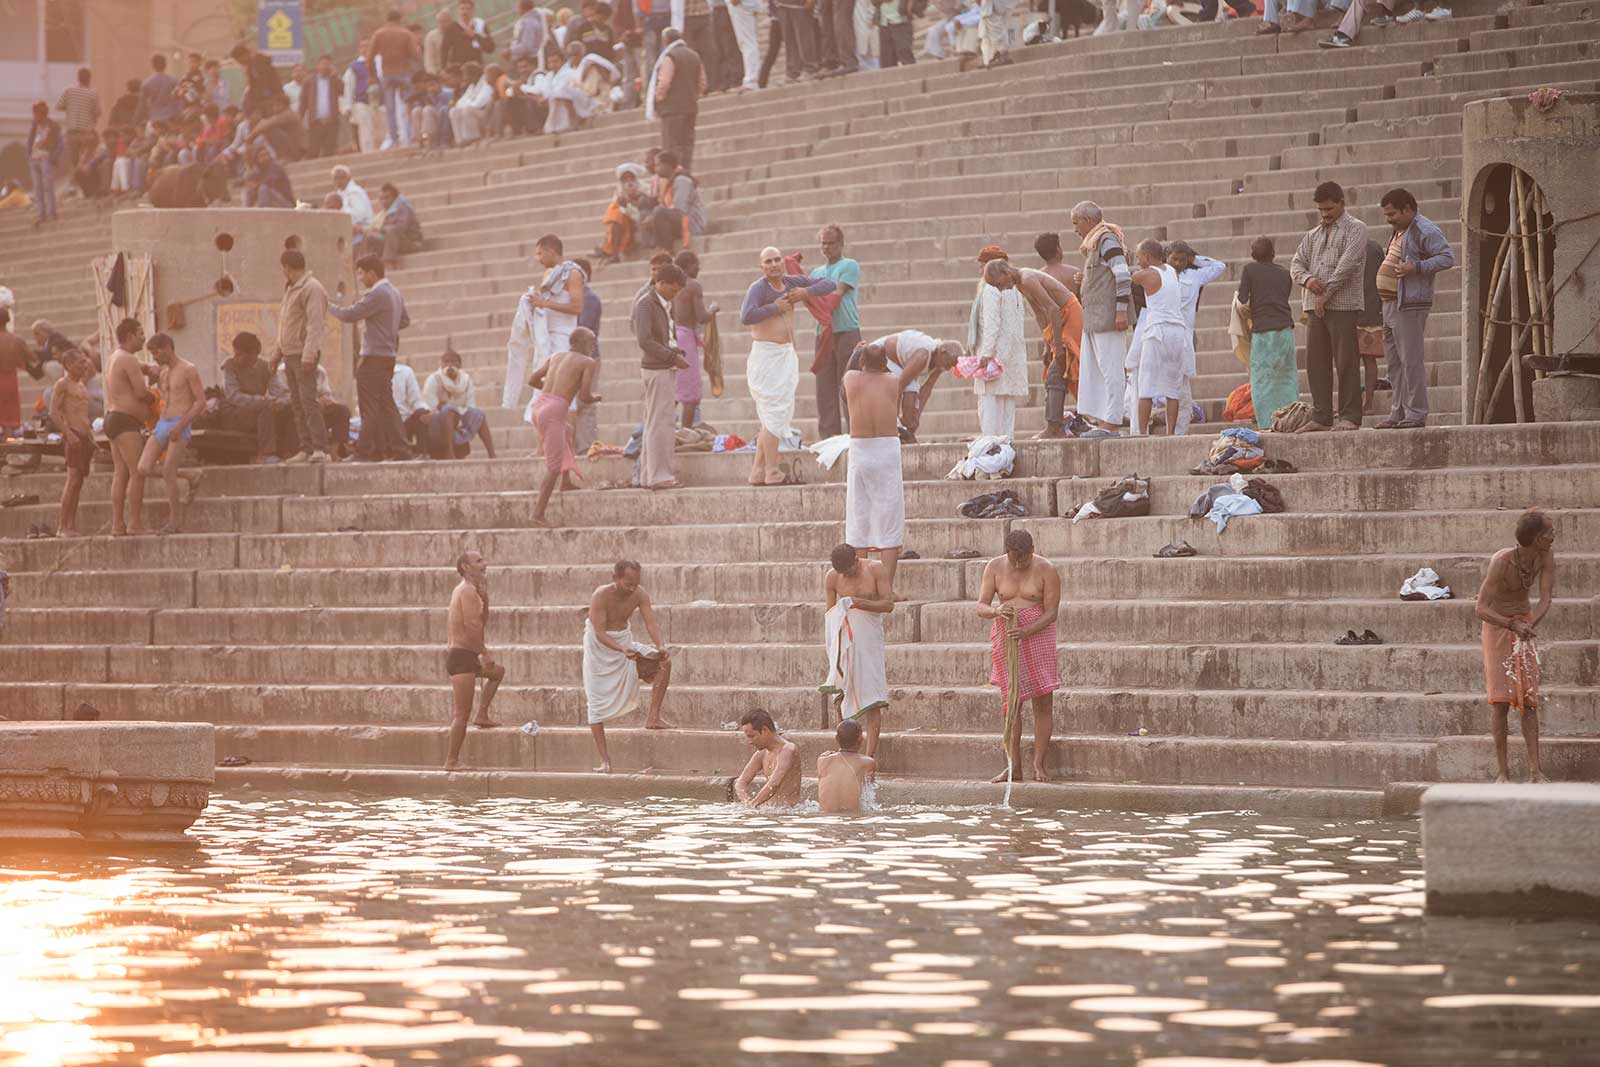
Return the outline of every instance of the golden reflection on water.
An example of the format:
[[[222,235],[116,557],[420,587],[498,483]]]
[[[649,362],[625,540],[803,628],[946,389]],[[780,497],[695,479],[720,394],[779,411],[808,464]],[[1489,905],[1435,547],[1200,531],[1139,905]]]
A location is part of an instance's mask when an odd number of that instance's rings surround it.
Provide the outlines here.
[[[1557,1067],[1600,1064],[1600,931],[1578,923],[1521,924],[1424,919],[1415,822],[1265,822],[1243,813],[1176,816],[887,809],[861,818],[753,816],[727,807],[654,800],[606,807],[551,802],[221,801],[195,827],[193,852],[7,858],[0,872],[0,1067],[348,1067],[805,1063],[981,1065],[1052,1059],[1088,1067],[1250,1067],[1312,1063],[1444,1067],[1515,1058]]]

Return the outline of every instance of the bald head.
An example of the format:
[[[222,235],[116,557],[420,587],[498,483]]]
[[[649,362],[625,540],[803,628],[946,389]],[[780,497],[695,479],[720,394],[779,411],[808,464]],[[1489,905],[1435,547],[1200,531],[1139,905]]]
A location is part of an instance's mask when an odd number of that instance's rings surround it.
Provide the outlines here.
[[[769,246],[760,251],[760,262],[763,273],[766,277],[775,281],[784,274],[784,256],[780,248]]]

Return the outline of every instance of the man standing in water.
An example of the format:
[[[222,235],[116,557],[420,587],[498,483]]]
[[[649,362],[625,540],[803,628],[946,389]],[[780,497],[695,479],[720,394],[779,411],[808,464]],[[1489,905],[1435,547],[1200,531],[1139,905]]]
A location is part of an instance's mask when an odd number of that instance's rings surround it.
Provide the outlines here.
[[[143,533],[141,495],[129,489],[135,478],[143,446],[143,431],[154,397],[147,385],[148,371],[135,355],[145,344],[145,330],[138,320],[127,317],[116,326],[117,346],[107,364],[104,375],[105,416],[103,426],[110,443],[114,466],[111,494],[113,536]]]
[[[142,509],[144,480],[154,475],[163,450],[166,454],[162,467],[168,503],[168,518],[160,533],[179,532],[188,506],[197,492],[203,473],[199,470],[183,471],[179,469],[186,446],[192,436],[192,422],[205,410],[206,399],[200,375],[195,365],[177,357],[172,338],[161,332],[149,338],[147,347],[160,368],[159,387],[163,405],[163,415],[146,442],[138,464],[133,492]],[[186,483],[186,498],[180,504],[177,484],[180,479]]]
[[[978,617],[994,620],[991,629],[992,667],[989,683],[1001,686],[1003,718],[1011,696],[1010,686],[1015,683],[1019,702],[1032,701],[1035,742],[1033,768],[1036,781],[1047,781],[1046,766],[1052,731],[1052,693],[1060,687],[1056,642],[1056,621],[1060,597],[1060,578],[1051,562],[1035,554],[1032,536],[1024,530],[1013,530],[1005,536],[1005,554],[990,560],[984,571],[977,607]],[[1020,768],[1020,728],[1017,738],[1003,738],[1011,768]],[[1014,682],[1007,675],[1008,642],[1018,642],[1019,673]],[[992,781],[1005,781],[1009,775],[1003,769]]]
[[[800,802],[802,779],[798,747],[781,736],[768,712],[756,710],[746,713],[740,720],[740,727],[747,743],[754,751],[748,763],[733,784],[733,791],[739,802],[757,809],[772,800],[777,807],[793,807]],[[758,776],[765,776],[765,783],[752,795],[751,788]]]
[[[476,725],[482,729],[497,726],[489,717],[489,707],[505,675],[505,669],[492,658],[486,649],[485,639],[489,605],[485,561],[477,551],[469,550],[460,554],[455,567],[462,579],[452,594],[448,607],[446,668],[452,691],[452,718],[445,771],[461,769],[460,753],[472,711],[478,678],[485,679]]]
[[[861,811],[863,788],[875,773],[876,763],[874,759],[859,752],[862,736],[861,725],[854,720],[846,720],[840,723],[836,731],[837,751],[822,754],[817,761],[818,799],[820,810],[825,813],[852,813]]]
[[[783,252],[772,246],[761,251],[762,277],[750,286],[741,308],[741,323],[751,328],[752,348],[747,364],[747,384],[755,403],[760,424],[755,458],[749,481],[750,485],[776,485],[784,482],[778,459],[780,445],[789,432],[793,418],[799,372],[794,343],[794,308],[809,296],[825,296],[837,288],[832,280],[785,274]]]
[[[578,469],[566,428],[568,408],[574,396],[584,405],[599,404],[602,396],[591,391],[598,364],[592,355],[595,345],[594,334],[587,327],[577,327],[569,337],[572,350],[560,353],[534,372],[530,379],[537,396],[533,406],[534,425],[539,432],[546,473],[540,488],[531,525],[541,527],[549,526],[545,516],[549,498],[565,473]]]
[[[846,542],[858,552],[880,553],[891,598],[897,562],[904,539],[904,493],[901,447],[898,431],[899,398],[906,383],[889,371],[885,348],[872,344],[862,352],[861,369],[845,372],[843,383],[850,423],[846,508]]]
[[[662,641],[649,596],[640,586],[641,568],[636,561],[622,560],[614,565],[612,582],[595,589],[585,623],[583,673],[588,719],[601,764],[595,770],[609,774],[611,767],[603,724],[636,708],[640,681],[653,682],[645,729],[667,729],[673,725],[661,719],[662,707],[671,677],[670,652]],[[637,610],[652,644],[647,646],[634,641],[628,624]]]
[[[1509,708],[1518,709],[1528,758],[1528,781],[1548,782],[1540,766],[1538,712],[1540,674],[1535,643],[1535,629],[1551,607],[1554,593],[1553,523],[1543,512],[1531,509],[1523,514],[1516,525],[1516,546],[1498,551],[1491,559],[1477,597],[1476,614],[1482,623],[1481,640],[1498,770],[1496,782],[1510,781],[1507,753]],[[1539,604],[1532,608],[1529,594],[1536,579],[1539,585]]]

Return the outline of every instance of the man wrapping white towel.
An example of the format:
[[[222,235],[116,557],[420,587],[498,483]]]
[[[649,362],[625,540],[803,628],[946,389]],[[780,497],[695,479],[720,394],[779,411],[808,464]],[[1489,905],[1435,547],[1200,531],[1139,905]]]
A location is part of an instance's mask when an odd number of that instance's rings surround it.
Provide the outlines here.
[[[840,714],[845,718],[856,718],[864,713],[885,708],[889,703],[884,653],[884,614],[853,608],[853,598],[846,596],[840,598],[825,616],[825,637],[828,659],[828,677],[818,691],[831,695],[842,695]]]
[[[799,376],[798,356],[792,343],[781,344],[754,340],[747,364],[747,382],[762,428],[781,442],[785,439],[793,420]]]
[[[605,722],[634,710],[638,703],[640,678],[634,662],[628,656],[601,643],[591,622],[586,619],[584,635],[583,678],[587,704],[587,720],[590,725]],[[636,641],[629,629],[607,632],[607,636],[623,648],[645,655],[652,655],[659,650]]]
[[[902,548],[904,542],[904,490],[902,474],[902,446],[898,437],[853,438],[849,442],[846,507],[846,543],[859,551],[877,551]]]

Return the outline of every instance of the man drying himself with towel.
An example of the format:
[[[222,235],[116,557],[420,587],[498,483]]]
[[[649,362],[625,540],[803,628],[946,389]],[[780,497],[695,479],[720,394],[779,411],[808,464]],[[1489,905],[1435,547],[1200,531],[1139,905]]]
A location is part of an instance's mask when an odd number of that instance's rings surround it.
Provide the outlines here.
[[[864,352],[874,346],[884,349],[889,372],[901,382],[899,420],[900,436],[903,443],[914,443],[921,416],[938,380],[943,373],[954,370],[957,360],[966,353],[960,341],[939,340],[919,330],[906,329],[857,346],[849,358],[846,372],[861,369]]]
[[[761,250],[762,277],[750,286],[741,308],[740,322],[752,330],[752,347],[746,370],[747,381],[760,421],[755,459],[749,480],[750,485],[781,485],[784,480],[778,464],[779,444],[789,432],[793,418],[799,374],[798,358],[794,346],[794,308],[811,296],[825,296],[836,288],[832,280],[785,274],[783,253],[773,246]]]
[[[855,547],[840,543],[831,553],[831,568],[824,581],[827,610],[824,623],[829,675],[819,691],[835,696],[840,720],[859,721],[866,734],[866,755],[875,756],[881,724],[881,710],[889,705],[884,654],[884,615],[891,613],[895,604],[883,564],[859,558]]]
[[[1497,782],[1510,781],[1507,753],[1509,708],[1518,709],[1528,758],[1528,782],[1548,782],[1540,767],[1538,709],[1540,670],[1535,643],[1535,629],[1550,608],[1554,594],[1553,523],[1544,513],[1531,509],[1523,514],[1516,525],[1516,546],[1498,551],[1491,559],[1477,597],[1476,616],[1482,621],[1481,641],[1498,768]],[[1536,579],[1539,584],[1539,604],[1532,608],[1529,594]]]
[[[660,717],[671,674],[670,651],[664,647],[649,597],[640,586],[641,568],[636,561],[622,560],[614,565],[612,582],[595,589],[584,630],[583,678],[587,702],[587,716],[600,759],[599,772],[610,773],[611,766],[605,740],[604,723],[633,710],[637,706],[639,681],[653,682],[645,729],[662,729],[672,727]],[[647,646],[634,641],[628,624],[637,610],[652,644]]]
[[[739,724],[746,742],[754,751],[746,766],[731,786],[738,801],[753,808],[758,808],[771,801],[778,807],[793,807],[801,801],[802,774],[798,747],[781,736],[769,714],[760,710],[748,712],[742,717]],[[751,790],[758,775],[765,778],[764,784],[752,795]]]
[[[864,786],[875,775],[876,763],[874,759],[859,752],[863,731],[858,721],[847,719],[839,724],[836,731],[837,751],[822,754],[817,760],[817,783],[819,809],[825,813],[852,813],[861,811]]]
[[[574,395],[584,405],[600,403],[601,396],[591,391],[599,363],[593,358],[595,336],[587,327],[577,327],[570,336],[571,350],[559,353],[532,374],[530,383],[536,391],[533,406],[533,421],[539,433],[546,474],[541,484],[531,525],[541,527],[550,526],[545,517],[549,499],[565,473],[578,469],[572,443],[567,431],[568,410]]]
[[[1032,702],[1035,740],[1033,768],[1036,781],[1047,781],[1046,764],[1052,732],[1052,693],[1060,687],[1056,639],[1056,621],[1060,597],[1060,578],[1051,562],[1035,554],[1032,536],[1024,530],[1013,530],[1005,536],[1005,554],[989,561],[983,574],[977,609],[980,618],[994,619],[991,629],[992,667],[989,683],[1001,686],[1003,710],[1009,707],[1013,695],[1007,667],[1008,641],[1019,642],[1015,700]],[[1003,738],[1011,767],[1020,768],[1020,727],[1016,736]],[[1000,783],[1009,777],[1004,769],[991,780]]]
[[[897,420],[899,400],[905,384],[904,373],[895,376],[888,369],[886,351],[880,346],[868,346],[862,355],[862,368],[845,373],[842,384],[848,409],[850,431],[846,505],[846,542],[860,552],[881,552],[889,592],[892,597],[898,555],[904,542],[904,492],[900,443]]]
[[[461,769],[460,753],[472,711],[478,678],[486,679],[476,725],[485,729],[497,726],[489,717],[489,707],[505,675],[505,669],[488,654],[485,643],[489,603],[485,561],[478,552],[470,550],[460,553],[455,566],[462,579],[453,592],[448,606],[446,670],[452,688],[452,718],[445,771]]]

